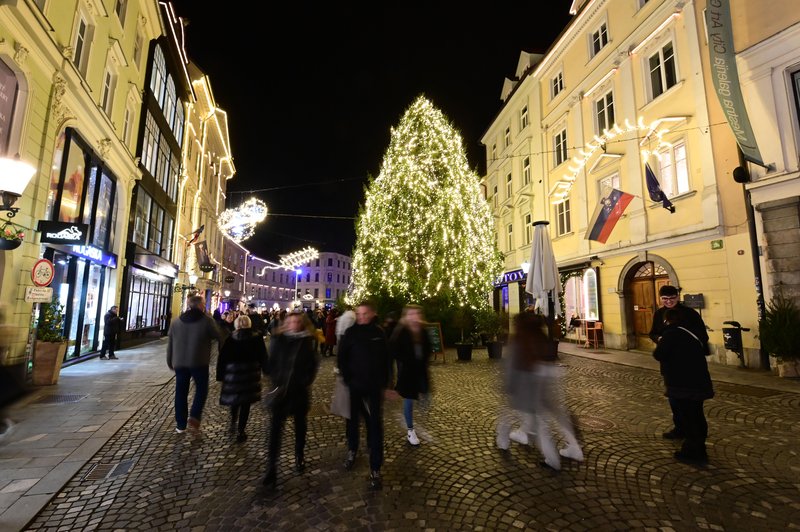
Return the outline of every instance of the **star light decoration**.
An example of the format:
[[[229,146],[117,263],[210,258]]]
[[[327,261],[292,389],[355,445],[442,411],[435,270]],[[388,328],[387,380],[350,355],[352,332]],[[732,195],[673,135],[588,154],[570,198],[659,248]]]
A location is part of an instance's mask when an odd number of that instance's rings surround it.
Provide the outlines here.
[[[263,221],[267,216],[268,209],[265,203],[255,198],[251,198],[236,208],[226,210],[221,213],[218,220],[218,225],[221,231],[232,240],[238,243],[250,237],[254,234],[256,225]]]
[[[319,252],[316,248],[308,247],[307,248],[281,256],[280,263],[284,268],[293,270],[297,267],[316,259],[319,257]]]

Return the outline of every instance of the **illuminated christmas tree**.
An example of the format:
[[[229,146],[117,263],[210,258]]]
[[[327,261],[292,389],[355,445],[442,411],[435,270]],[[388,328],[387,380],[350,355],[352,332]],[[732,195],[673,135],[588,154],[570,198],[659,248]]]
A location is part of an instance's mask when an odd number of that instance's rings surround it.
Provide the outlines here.
[[[356,225],[357,238],[353,259],[353,271],[350,301],[357,301],[367,297],[389,297],[419,302],[436,298],[449,305],[478,308],[486,304],[492,281],[501,270],[502,256],[496,249],[493,233],[493,221],[489,206],[481,194],[478,176],[469,168],[461,137],[441,112],[427,98],[419,97],[405,113],[397,127],[392,129],[390,144],[384,156],[379,176],[369,183]]]

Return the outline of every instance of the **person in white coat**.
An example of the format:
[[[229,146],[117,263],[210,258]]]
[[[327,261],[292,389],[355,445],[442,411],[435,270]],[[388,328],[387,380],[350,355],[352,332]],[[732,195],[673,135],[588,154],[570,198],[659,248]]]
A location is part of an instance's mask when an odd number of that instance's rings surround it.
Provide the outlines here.
[[[342,315],[336,318],[335,332],[336,338],[336,347],[340,345],[346,330],[356,323],[356,317],[355,312],[351,309],[347,309]]]

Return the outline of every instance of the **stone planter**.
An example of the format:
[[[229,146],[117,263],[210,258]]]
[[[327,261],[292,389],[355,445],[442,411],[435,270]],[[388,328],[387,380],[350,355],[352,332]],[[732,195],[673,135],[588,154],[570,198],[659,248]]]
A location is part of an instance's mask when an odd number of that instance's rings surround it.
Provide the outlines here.
[[[778,373],[779,377],[788,378],[796,378],[800,377],[800,360],[791,360],[793,361],[779,362],[777,365]]]
[[[472,351],[473,347],[471,343],[456,343],[455,345],[457,353],[458,361],[472,361]]]
[[[59,378],[61,366],[63,362],[67,347],[67,342],[50,342],[36,341],[33,356],[33,364],[32,383],[38,386],[57,384]]]
[[[488,355],[490,359],[501,359],[502,357],[503,344],[499,341],[494,341],[490,342],[486,342],[487,349],[488,351]]]

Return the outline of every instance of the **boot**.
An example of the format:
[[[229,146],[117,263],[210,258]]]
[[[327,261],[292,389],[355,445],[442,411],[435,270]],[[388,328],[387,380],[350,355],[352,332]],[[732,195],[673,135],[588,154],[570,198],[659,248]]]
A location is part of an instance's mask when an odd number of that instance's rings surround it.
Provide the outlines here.
[[[295,458],[295,468],[298,473],[303,473],[305,470],[305,464],[304,455],[301,451],[300,453],[296,453]]]
[[[273,489],[276,487],[277,475],[275,466],[270,465],[262,481],[262,485],[268,488]]]

